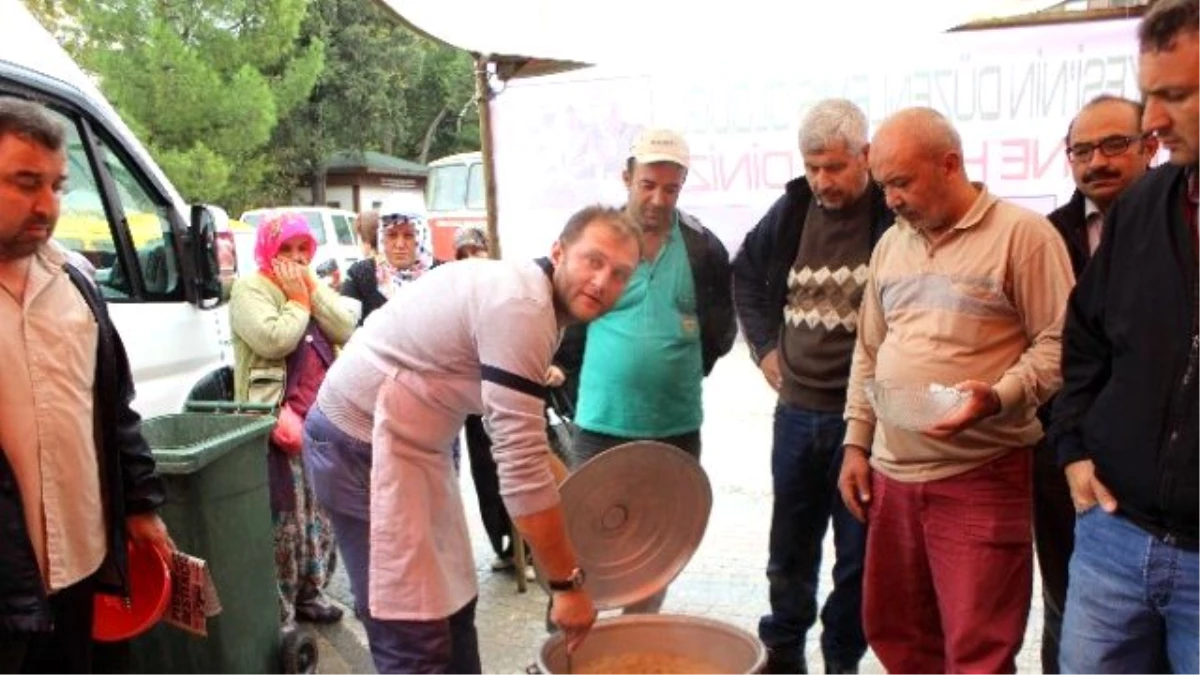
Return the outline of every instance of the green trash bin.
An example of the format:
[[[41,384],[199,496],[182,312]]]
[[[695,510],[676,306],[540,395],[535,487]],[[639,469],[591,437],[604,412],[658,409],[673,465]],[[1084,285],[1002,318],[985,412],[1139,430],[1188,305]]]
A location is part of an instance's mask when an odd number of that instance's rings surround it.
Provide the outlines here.
[[[266,461],[267,441],[275,419],[267,415],[241,415],[185,413],[144,420],[142,428],[167,487],[168,501],[159,512],[179,549],[207,561],[223,610],[207,622],[208,638],[201,638],[162,623],[131,643],[130,658],[134,672],[179,673],[266,673],[281,672],[281,642]]]

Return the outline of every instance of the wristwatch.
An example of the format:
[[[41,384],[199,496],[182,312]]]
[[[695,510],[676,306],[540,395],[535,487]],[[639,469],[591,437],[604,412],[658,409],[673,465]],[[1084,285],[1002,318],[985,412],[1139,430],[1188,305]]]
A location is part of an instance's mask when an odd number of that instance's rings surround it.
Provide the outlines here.
[[[581,568],[575,567],[572,571],[569,577],[563,580],[556,580],[552,579],[548,580],[548,586],[551,591],[571,591],[581,588],[584,584],[586,575]]]

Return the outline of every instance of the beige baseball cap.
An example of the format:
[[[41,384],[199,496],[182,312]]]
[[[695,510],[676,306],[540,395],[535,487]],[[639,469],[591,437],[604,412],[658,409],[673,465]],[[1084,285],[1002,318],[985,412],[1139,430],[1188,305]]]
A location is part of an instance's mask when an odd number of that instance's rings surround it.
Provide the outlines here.
[[[629,158],[633,159],[639,164],[645,164],[659,162],[670,162],[680,165],[685,169],[689,167],[690,153],[687,143],[681,135],[669,129],[654,128],[644,130],[635,137],[630,148]]]

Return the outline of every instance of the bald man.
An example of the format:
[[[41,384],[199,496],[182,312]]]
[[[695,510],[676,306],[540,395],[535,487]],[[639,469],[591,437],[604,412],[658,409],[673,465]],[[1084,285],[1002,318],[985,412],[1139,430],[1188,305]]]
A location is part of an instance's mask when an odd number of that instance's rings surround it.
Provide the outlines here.
[[[872,255],[851,371],[846,411],[847,429],[839,488],[849,510],[868,524],[862,615],[867,641],[889,672],[1013,672],[1030,604],[1032,573],[1032,448],[1043,433],[1035,412],[1060,386],[1059,359],[1062,314],[1074,279],[1062,238],[1043,216],[997,198],[965,175],[961,138],[950,123],[933,109],[911,108],[898,112],[882,124],[871,142],[870,167],[896,217],[896,225],[882,237]],[[954,386],[965,394],[965,402],[931,427],[912,431],[877,417],[863,391],[867,380]]]

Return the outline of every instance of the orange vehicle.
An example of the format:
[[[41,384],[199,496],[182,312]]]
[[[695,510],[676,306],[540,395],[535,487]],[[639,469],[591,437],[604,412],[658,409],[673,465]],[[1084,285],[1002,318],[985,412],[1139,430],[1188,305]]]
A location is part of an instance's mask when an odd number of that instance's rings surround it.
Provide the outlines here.
[[[457,230],[462,227],[473,227],[486,231],[486,215],[483,170],[479,151],[452,155],[430,163],[426,193],[426,204],[435,260],[453,260],[455,256],[453,243]]]

